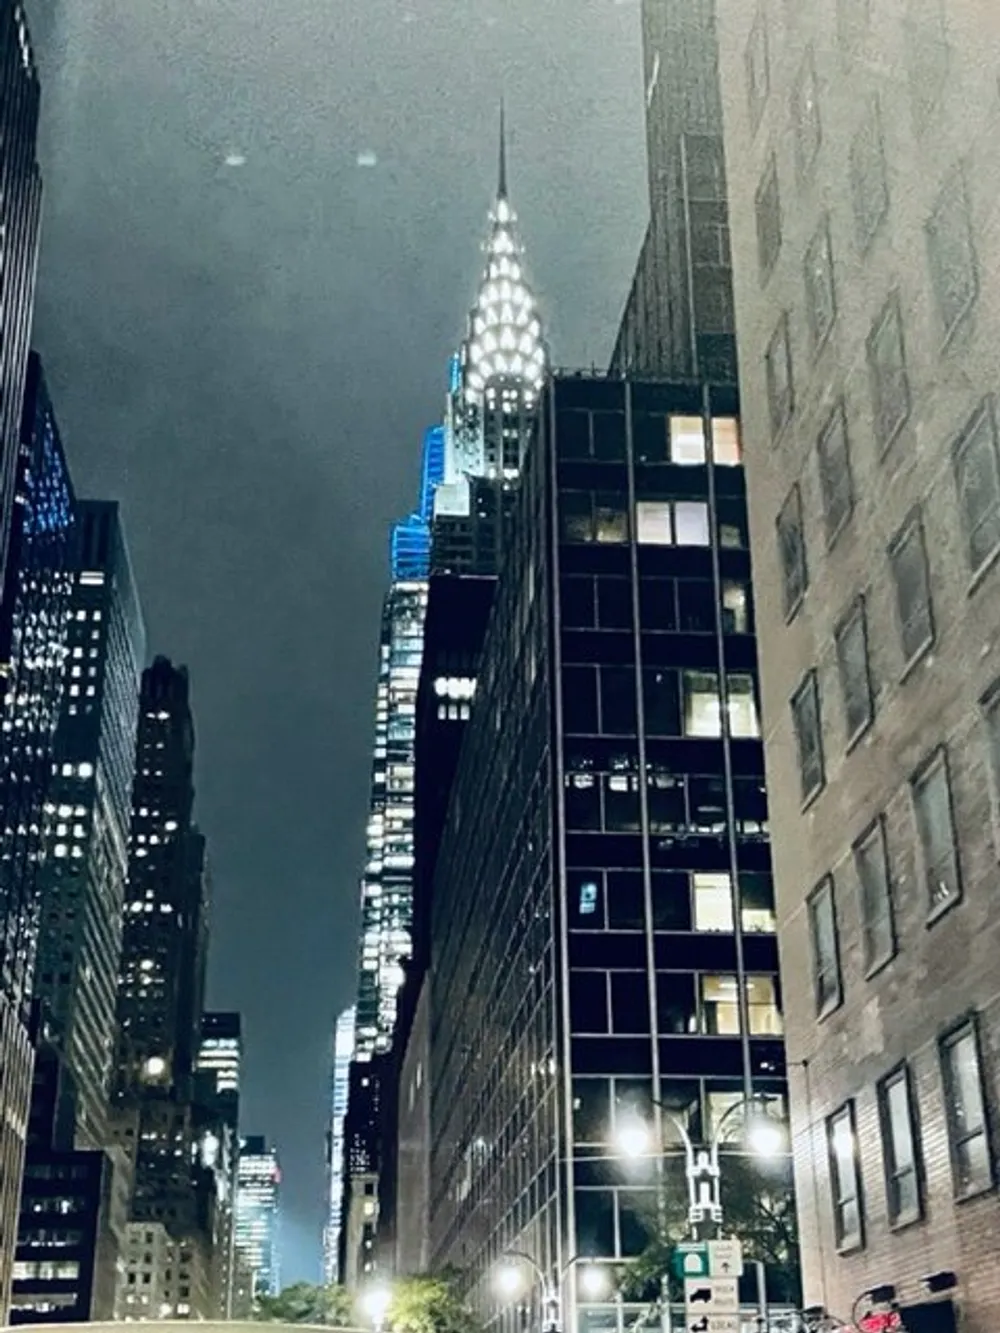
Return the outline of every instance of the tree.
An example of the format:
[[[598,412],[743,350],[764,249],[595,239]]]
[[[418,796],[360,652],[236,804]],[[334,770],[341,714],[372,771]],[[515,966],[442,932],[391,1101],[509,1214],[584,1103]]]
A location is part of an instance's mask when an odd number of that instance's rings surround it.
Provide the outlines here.
[[[479,1333],[479,1326],[474,1314],[462,1298],[459,1288],[458,1275],[451,1271],[436,1275],[416,1275],[398,1279],[392,1283],[392,1297],[386,1323],[393,1333]]]
[[[348,1328],[354,1325],[354,1303],[351,1294],[343,1287],[335,1284],[321,1285],[299,1282],[286,1287],[277,1295],[263,1295],[257,1299],[253,1318],[261,1322],[321,1325],[336,1328]]]
[[[769,1299],[779,1303],[798,1304],[800,1297],[800,1262],[793,1193],[787,1166],[762,1163],[743,1154],[722,1152],[720,1181],[725,1235],[741,1240],[745,1261],[765,1264]],[[664,1208],[661,1220],[653,1204],[643,1204],[637,1219],[647,1232],[647,1244],[637,1259],[622,1270],[621,1289],[626,1299],[652,1300],[658,1297],[663,1277],[668,1276],[671,1300],[683,1300],[682,1283],[672,1274],[671,1255],[677,1243],[690,1238],[687,1218],[688,1196],[683,1161],[672,1155],[664,1160]]]

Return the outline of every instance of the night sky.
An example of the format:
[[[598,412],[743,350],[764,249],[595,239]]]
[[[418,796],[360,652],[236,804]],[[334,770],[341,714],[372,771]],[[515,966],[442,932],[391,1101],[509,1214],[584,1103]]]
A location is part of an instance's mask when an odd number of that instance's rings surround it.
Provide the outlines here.
[[[387,527],[415,503],[422,430],[441,416],[447,366],[480,273],[479,247],[495,181],[497,109],[502,91],[508,108],[511,189],[557,364],[606,364],[646,220],[637,0],[27,0],[43,76],[45,211],[36,329],[79,494],[121,500],[153,650],[190,665],[198,734],[198,817],[209,839],[215,881],[208,1003],[243,1012],[247,1049],[242,1128],[275,1138],[285,1167],[284,1280],[318,1277],[327,1069],[333,1019],[354,997],[358,889],[368,789],[379,608],[386,581]]]

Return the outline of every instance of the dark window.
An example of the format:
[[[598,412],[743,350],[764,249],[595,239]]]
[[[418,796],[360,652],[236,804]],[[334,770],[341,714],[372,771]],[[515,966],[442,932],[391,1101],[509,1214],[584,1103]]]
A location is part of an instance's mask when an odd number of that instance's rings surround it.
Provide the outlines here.
[[[990,776],[995,839],[1000,838],[1000,686],[995,685],[991,692],[983,702],[983,713],[986,732],[987,758]]]
[[[641,578],[639,588],[641,622],[644,630],[673,630],[677,628],[677,611],[674,580],[654,578]]]
[[[573,1083],[573,1123],[575,1135],[578,1141],[583,1143],[606,1144],[611,1116],[610,1085],[607,1078],[574,1078]]]
[[[604,776],[604,790],[605,830],[613,832],[638,832],[640,828],[640,807],[638,789],[638,779],[635,774],[621,773],[614,773]]]
[[[658,1027],[661,1035],[678,1035],[695,1033],[698,1029],[695,978],[691,973],[657,972],[657,997]]]
[[[607,974],[602,971],[572,971],[570,978],[570,1009],[572,1030],[577,1033],[606,1034],[609,1029],[609,1011],[607,989]]]
[[[929,267],[939,315],[947,338],[973,303],[978,293],[978,267],[972,232],[968,195],[964,172],[959,167],[947,179],[926,226]]]
[[[596,459],[611,461],[623,460],[625,456],[625,419],[623,413],[598,411],[592,414],[593,454]]]
[[[791,704],[798,756],[802,801],[807,801],[824,786],[825,779],[820,696],[816,671],[810,671],[792,698]]]
[[[807,312],[813,348],[818,349],[826,339],[833,325],[836,312],[833,263],[829,224],[825,218],[815,233],[806,253],[804,264],[804,275]]]
[[[597,678],[593,667],[563,667],[563,713],[564,725],[567,732],[579,734],[596,734],[598,730],[597,703]]]
[[[890,546],[889,556],[895,588],[903,661],[908,664],[933,643],[934,635],[933,613],[929,582],[929,574],[923,530],[919,514],[910,519]]]
[[[683,778],[667,774],[654,772],[649,779],[647,791],[648,810],[651,833],[670,834],[684,831],[687,826],[687,810],[685,784]]]
[[[942,1068],[952,1162],[954,1191],[957,1197],[967,1197],[991,1188],[993,1183],[993,1163],[990,1145],[977,1029],[973,1022],[967,1022],[946,1037],[941,1046]]]
[[[755,200],[759,266],[762,279],[768,277],[777,260],[782,240],[782,219],[776,157],[772,154],[765,169],[764,175],[758,187]]]
[[[592,578],[563,577],[560,581],[560,611],[562,622],[566,627],[581,628],[592,628],[595,623],[595,609],[594,584]]]
[[[867,340],[867,351],[871,384],[874,432],[877,443],[883,451],[888,448],[909,416],[911,408],[910,391],[906,363],[901,313],[898,298],[894,294],[883,308]]]
[[[827,1120],[827,1130],[835,1236],[838,1249],[845,1250],[863,1245],[863,1227],[858,1152],[853,1103],[847,1103]]]
[[[601,707],[601,729],[604,734],[634,735],[636,730],[636,682],[634,669],[627,667],[603,666],[600,671]]]
[[[888,211],[889,204],[888,181],[880,105],[876,99],[871,103],[862,125],[851,144],[850,155],[851,188],[857,240],[861,250],[867,249]]]
[[[642,873],[636,871],[612,871],[607,874],[608,927],[613,930],[643,930],[645,919]]]
[[[914,121],[918,131],[925,127],[939,102],[947,82],[949,61],[949,48],[942,0],[910,0],[904,20],[905,55]]]
[[[714,595],[714,589],[710,580],[678,580],[677,591],[680,629],[689,632],[713,632],[716,624]]]
[[[764,11],[760,10],[757,15],[746,48],[745,61],[749,109],[752,128],[756,131],[769,93],[770,81],[768,38]]]
[[[614,629],[632,629],[632,606],[631,583],[626,579],[602,578],[598,578],[597,593],[598,623],[601,628]]]
[[[796,484],[791,490],[778,515],[776,526],[777,543],[782,576],[784,612],[788,619],[793,615],[801,602],[808,585],[808,569],[804,535],[800,487]]]
[[[835,630],[835,641],[844,712],[846,737],[849,743],[872,722],[873,715],[873,700],[868,655],[866,605],[863,597],[859,597]]]
[[[1000,546],[1000,472],[994,400],[988,399],[981,405],[963,432],[955,447],[954,461],[960,511],[969,567],[974,574],[987,562]]]
[[[811,48],[807,53],[792,92],[791,107],[791,117],[795,140],[796,165],[800,175],[806,174],[813,165],[820,147],[822,134],[815,63]]]
[[[600,792],[595,775],[591,773],[576,773],[565,776],[565,815],[567,828],[576,831],[598,831],[601,827],[601,811]]]
[[[647,733],[662,736],[680,736],[680,706],[677,674],[674,670],[658,669],[644,669],[644,691],[645,721]]]
[[[649,996],[646,972],[611,972],[611,1014],[613,1031],[618,1034],[647,1034],[650,1029]]]
[[[586,459],[590,454],[590,424],[589,413],[582,411],[564,410],[557,413],[556,427],[558,444],[558,454],[561,459]]]
[[[889,1225],[900,1226],[916,1220],[922,1215],[922,1198],[915,1116],[913,1112],[909,1074],[904,1065],[886,1077],[879,1085],[878,1096],[884,1156]]]
[[[845,406],[842,399],[834,408],[825,422],[817,441],[820,484],[823,503],[827,541],[831,545],[851,515],[854,498]]]
[[[941,749],[912,780],[911,785],[914,813],[921,853],[922,867],[928,912],[934,914],[961,897],[961,881],[950,788],[949,770],[946,752]]]
[[[654,931],[691,931],[691,908],[688,873],[681,871],[653,871],[651,877],[653,920]]]
[[[813,979],[816,1014],[822,1016],[838,1007],[842,998],[842,987],[837,922],[833,879],[828,875],[813,891],[809,898],[808,910],[813,966]]]
[[[893,956],[895,948],[891,879],[884,823],[881,818],[854,844],[853,853],[859,884],[863,951],[866,971],[870,971],[880,966]]]
[[[614,1193],[611,1189],[576,1189],[574,1193],[574,1206],[577,1237],[576,1252],[583,1255],[609,1256],[615,1254]]]
[[[766,377],[770,422],[773,436],[777,436],[791,418],[794,405],[793,376],[788,314],[782,316],[769,342],[766,353]]]

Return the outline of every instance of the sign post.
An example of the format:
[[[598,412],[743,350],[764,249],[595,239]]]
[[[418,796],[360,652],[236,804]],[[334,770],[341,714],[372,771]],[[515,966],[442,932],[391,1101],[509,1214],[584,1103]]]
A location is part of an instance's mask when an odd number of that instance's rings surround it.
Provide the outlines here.
[[[739,1241],[732,1239],[721,1239],[716,1241],[683,1243],[674,1250],[674,1272],[684,1280],[686,1333],[740,1333],[739,1280],[743,1272],[742,1250]]]

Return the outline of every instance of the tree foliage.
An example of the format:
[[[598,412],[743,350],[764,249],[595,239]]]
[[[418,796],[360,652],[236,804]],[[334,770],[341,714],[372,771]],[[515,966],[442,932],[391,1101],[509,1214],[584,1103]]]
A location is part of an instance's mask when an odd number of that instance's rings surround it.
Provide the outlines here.
[[[787,1167],[761,1162],[740,1153],[723,1153],[720,1179],[724,1234],[741,1241],[745,1263],[762,1262],[766,1270],[769,1299],[778,1303],[798,1304],[800,1296],[799,1250],[793,1193]],[[664,1210],[660,1218],[652,1205],[641,1219],[649,1239],[641,1255],[622,1271],[621,1290],[627,1299],[652,1300],[658,1297],[663,1279],[668,1278],[671,1300],[683,1300],[683,1284],[671,1273],[671,1255],[676,1244],[690,1237],[687,1217],[688,1197],[683,1162],[672,1156],[664,1162]]]
[[[256,1302],[254,1316],[260,1322],[319,1325],[337,1328],[347,1328],[354,1325],[354,1302],[346,1288],[335,1284],[321,1285],[299,1282],[286,1287],[279,1294],[260,1296]]]
[[[385,1321],[385,1333],[479,1333],[479,1326],[472,1312],[462,1298],[456,1273],[447,1272],[439,1275],[417,1275],[395,1279],[388,1283],[391,1299]],[[320,1325],[335,1328],[368,1328],[371,1322],[363,1307],[345,1287],[337,1285],[317,1285],[302,1282],[286,1287],[279,1295],[259,1297],[255,1310],[255,1319],[260,1322]]]

